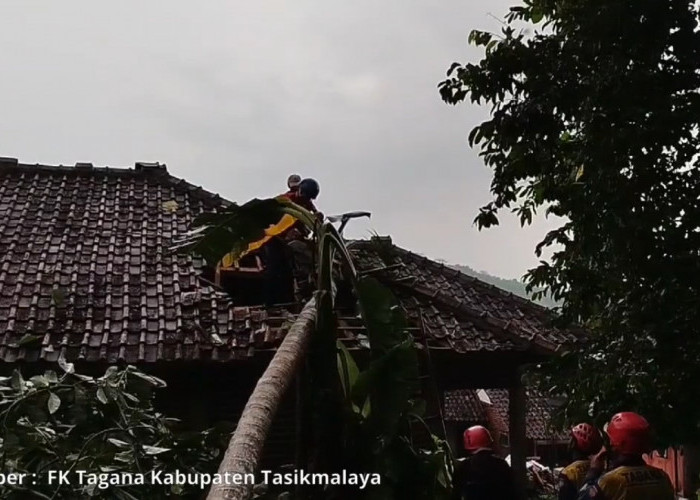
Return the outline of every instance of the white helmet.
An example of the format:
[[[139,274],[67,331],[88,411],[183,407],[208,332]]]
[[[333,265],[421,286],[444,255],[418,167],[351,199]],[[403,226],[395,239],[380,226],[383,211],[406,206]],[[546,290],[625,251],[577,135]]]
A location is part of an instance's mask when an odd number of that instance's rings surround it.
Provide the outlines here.
[[[301,176],[297,174],[293,174],[288,177],[287,182],[288,188],[291,189],[297,188],[301,182]]]

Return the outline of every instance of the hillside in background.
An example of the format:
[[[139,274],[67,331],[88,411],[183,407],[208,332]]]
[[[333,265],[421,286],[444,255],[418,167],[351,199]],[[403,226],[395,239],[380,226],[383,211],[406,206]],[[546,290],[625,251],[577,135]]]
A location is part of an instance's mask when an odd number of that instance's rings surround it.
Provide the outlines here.
[[[458,270],[463,273],[495,286],[503,290],[507,291],[524,298],[532,300],[526,291],[526,285],[521,281],[514,279],[506,279],[494,276],[484,272],[474,270],[468,266],[445,264],[453,268]],[[549,308],[559,305],[553,301],[548,297],[533,302]]]

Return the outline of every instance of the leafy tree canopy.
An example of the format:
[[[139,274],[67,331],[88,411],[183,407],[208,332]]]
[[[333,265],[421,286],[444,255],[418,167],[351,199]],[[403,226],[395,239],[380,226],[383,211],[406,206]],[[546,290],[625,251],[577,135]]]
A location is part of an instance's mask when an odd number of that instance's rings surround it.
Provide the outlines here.
[[[700,111],[700,37],[697,6],[691,0],[530,0],[511,8],[500,34],[473,32],[469,41],[485,49],[485,54],[477,63],[453,64],[439,88],[443,100],[454,105],[466,99],[491,106],[491,118],[470,131],[469,142],[478,148],[486,164],[493,169],[492,199],[475,218],[480,228],[496,225],[500,210],[515,210],[523,224],[529,224],[538,208],[566,219],[564,225],[548,233],[535,252],[554,245],[553,258],[528,272],[527,279],[531,287],[544,287],[555,300],[562,300],[562,321],[581,321],[593,330],[592,340],[583,353],[564,357],[545,378],[547,387],[569,395],[564,414],[569,420],[588,416],[603,421],[616,411],[632,408],[648,416],[667,440],[678,441],[698,435],[700,408],[695,402],[700,387],[698,287],[700,283],[700,180],[696,165]]]
[[[159,413],[152,407],[154,390],[165,385],[163,381],[142,372],[132,366],[124,368],[110,367],[103,376],[96,378],[76,373],[72,364],[62,363],[65,373],[59,374],[51,370],[26,380],[18,370],[10,377],[0,377],[0,459],[4,473],[27,474],[28,479],[20,485],[0,484],[0,497],[10,499],[44,498],[59,499],[92,498],[130,500],[145,498],[197,498],[203,491],[196,485],[151,483],[151,474],[216,472],[231,427],[223,427],[202,432],[187,432],[179,428],[178,422]],[[145,484],[115,484],[99,474],[142,474]],[[60,484],[57,478],[49,482],[49,471],[65,471],[70,484]],[[86,471],[82,478],[77,475],[79,471]]]

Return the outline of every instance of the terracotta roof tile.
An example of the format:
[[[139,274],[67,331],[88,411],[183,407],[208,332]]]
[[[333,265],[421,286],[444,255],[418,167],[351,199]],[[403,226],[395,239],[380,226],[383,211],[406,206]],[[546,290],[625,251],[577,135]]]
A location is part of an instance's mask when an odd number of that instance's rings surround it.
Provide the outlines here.
[[[487,423],[487,415],[483,404],[479,399],[475,390],[464,390],[446,391],[444,397],[444,417],[446,421],[451,421],[477,423],[483,424]]]
[[[159,170],[99,169],[18,165],[0,168],[0,336],[0,359],[7,361],[43,359],[54,362],[61,354],[69,360],[148,362],[159,360],[196,359],[230,360],[251,355],[253,345],[261,347],[278,342],[280,327],[289,313],[233,306],[226,295],[199,283],[198,276],[202,262],[189,256],[169,256],[166,249],[174,236],[187,230],[194,215],[222,207],[221,199]],[[178,208],[173,211],[164,210],[163,203],[175,200]]]
[[[526,433],[528,439],[543,440],[565,440],[569,438],[564,432],[552,428],[551,423],[551,415],[554,408],[543,395],[533,391],[528,391],[527,398]],[[506,427],[501,431],[508,432],[509,412],[509,400],[508,391],[503,389],[487,389],[486,392],[494,410],[497,418],[500,422],[495,424]]]
[[[545,308],[431,260],[398,247],[384,239],[379,241],[355,241],[351,246],[360,270],[369,271],[394,289],[411,318],[415,320],[422,314],[429,333],[440,344],[462,352],[490,350],[524,350],[533,349],[545,353],[552,353],[563,347],[580,341],[582,333],[571,330],[562,330],[551,326],[551,315]]]
[[[8,362],[43,359],[54,362],[61,354],[70,360],[146,362],[196,359],[222,361],[246,358],[258,350],[273,349],[283,337],[290,312],[233,306],[227,296],[198,280],[203,262],[189,255],[170,255],[167,250],[173,239],[185,232],[196,215],[226,206],[227,201],[168,174],[162,165],[137,164],[137,169],[19,165],[10,160],[0,160],[0,359]],[[385,268],[387,259],[395,268],[377,274],[393,288],[416,328],[424,324],[431,346],[464,352],[528,350],[532,343],[551,350],[572,339],[570,334],[547,327],[544,310],[430,260],[389,244],[387,256],[366,241],[354,245],[359,270]],[[356,317],[341,320],[341,332],[351,345],[362,346],[362,328]]]

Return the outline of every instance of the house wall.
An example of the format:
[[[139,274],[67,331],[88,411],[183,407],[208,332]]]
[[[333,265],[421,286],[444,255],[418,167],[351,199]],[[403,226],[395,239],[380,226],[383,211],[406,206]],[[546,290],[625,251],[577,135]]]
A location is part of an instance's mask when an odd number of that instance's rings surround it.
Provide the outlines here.
[[[555,441],[532,441],[532,448],[530,456],[537,457],[539,462],[551,468],[561,467],[567,465],[571,459],[567,444]]]
[[[673,448],[668,448],[665,452],[661,454],[655,451],[650,455],[645,455],[645,461],[650,465],[664,470],[670,478],[674,486],[676,492],[680,493],[686,496],[691,496],[690,485],[686,486],[686,480],[684,472],[686,467],[685,455],[682,446],[677,449]]]
[[[237,422],[265,366],[241,363],[232,365],[192,368],[183,367],[179,370],[158,373],[169,385],[157,395],[156,404],[165,414],[181,419],[186,426],[193,429],[205,429],[223,421]],[[261,469],[275,469],[282,465],[293,464],[295,459],[296,413],[295,408],[296,394],[292,383],[282,402],[272,423],[265,445],[260,465]]]

